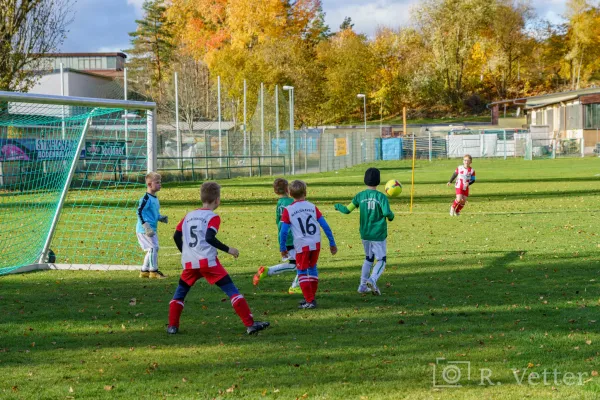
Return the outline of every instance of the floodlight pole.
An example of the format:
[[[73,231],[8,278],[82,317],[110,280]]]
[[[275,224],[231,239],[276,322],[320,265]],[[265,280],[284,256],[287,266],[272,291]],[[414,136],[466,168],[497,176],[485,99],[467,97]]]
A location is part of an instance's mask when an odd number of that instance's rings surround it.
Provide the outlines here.
[[[275,113],[276,133],[276,155],[279,156],[279,132],[280,134],[279,127],[279,114],[278,93],[278,85],[276,85],[275,88]]]
[[[178,76],[177,72],[174,73],[175,91],[175,115],[176,123],[177,157],[177,168],[181,170],[182,168],[182,138],[180,130],[179,121],[179,112],[178,89]]]
[[[243,155],[246,156],[247,154],[247,127],[246,129],[247,119],[247,84],[245,79],[244,78],[243,87],[243,116],[244,120],[243,125]]]
[[[368,148],[367,144],[368,142],[367,137],[367,133],[366,112],[366,95],[364,94],[357,94],[357,98],[362,98],[363,100],[364,120],[364,130],[365,150],[365,158],[369,158],[368,157]],[[362,161],[366,161],[366,159],[365,160]]]
[[[264,120],[264,83],[261,82],[260,91],[260,113],[261,135],[261,157],[264,157],[265,153],[265,141]]]
[[[219,151],[219,165],[222,165],[222,140],[221,119],[221,87],[220,76],[218,76],[218,80],[217,84],[218,88],[218,123]]]
[[[289,91],[289,110],[290,118],[289,116],[290,124],[290,140],[291,170],[291,174],[294,175],[295,173],[295,161],[294,150],[295,152],[294,145],[294,86],[283,86],[283,90]]]
[[[66,137],[66,133],[65,120],[64,122],[65,116],[65,109],[64,105],[62,106],[61,107],[61,112],[62,120],[61,124],[62,132],[62,139],[64,140]],[[64,89],[64,76],[63,63],[60,63],[60,78],[61,92],[61,96],[65,96]]]
[[[128,141],[129,143],[128,120],[128,112],[126,108],[124,111],[125,142],[125,170],[128,171],[129,169],[129,164],[128,160],[129,148]],[[126,101],[128,100],[128,96],[127,89],[128,91],[127,82],[127,68],[124,68],[124,100]]]

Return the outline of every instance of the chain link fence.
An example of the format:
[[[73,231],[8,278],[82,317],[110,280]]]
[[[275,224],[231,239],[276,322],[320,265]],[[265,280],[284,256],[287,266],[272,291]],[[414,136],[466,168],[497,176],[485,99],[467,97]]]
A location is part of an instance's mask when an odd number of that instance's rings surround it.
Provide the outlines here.
[[[448,131],[422,131],[403,137],[381,138],[380,129],[339,128],[332,127],[295,130],[292,137],[289,130],[268,133],[256,140],[254,132],[246,133],[247,155],[242,155],[243,129],[231,130],[221,136],[223,157],[215,156],[214,141],[219,139],[212,133],[207,134],[212,145],[207,152],[209,156],[205,157],[204,140],[199,140],[191,147],[179,167],[177,163],[178,158],[170,155],[158,157],[158,168],[167,180],[219,179],[245,176],[286,175],[333,171],[375,161],[412,159],[414,154],[417,159],[426,160],[461,158],[468,153],[474,158],[509,158],[520,157],[525,159],[575,157],[583,157],[583,139],[558,139],[540,138],[525,130],[517,129],[472,131],[468,133]]]

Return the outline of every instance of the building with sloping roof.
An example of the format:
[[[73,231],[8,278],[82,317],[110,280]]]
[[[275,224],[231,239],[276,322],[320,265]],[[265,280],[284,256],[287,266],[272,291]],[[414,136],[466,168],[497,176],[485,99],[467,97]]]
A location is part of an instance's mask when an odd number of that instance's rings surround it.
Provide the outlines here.
[[[492,116],[495,108],[497,114],[499,104],[504,104],[523,107],[527,114],[527,124],[531,126],[547,126],[549,134],[554,138],[567,139],[584,139],[585,154],[592,154],[600,137],[600,88],[590,88],[531,97],[500,101],[492,103]]]

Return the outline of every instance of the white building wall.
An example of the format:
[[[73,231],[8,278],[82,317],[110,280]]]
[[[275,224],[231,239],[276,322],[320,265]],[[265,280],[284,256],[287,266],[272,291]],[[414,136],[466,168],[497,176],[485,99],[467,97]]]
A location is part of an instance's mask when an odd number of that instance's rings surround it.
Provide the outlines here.
[[[106,86],[112,83],[110,79],[68,71],[70,72],[64,72],[64,96],[107,98],[106,94],[112,92],[105,90]],[[33,105],[25,103],[9,103],[9,112],[16,114],[34,115],[63,116],[68,117],[72,114],[73,108],[66,106],[48,106]],[[61,95],[61,85],[60,72],[56,72],[42,76],[29,92],[33,94]]]

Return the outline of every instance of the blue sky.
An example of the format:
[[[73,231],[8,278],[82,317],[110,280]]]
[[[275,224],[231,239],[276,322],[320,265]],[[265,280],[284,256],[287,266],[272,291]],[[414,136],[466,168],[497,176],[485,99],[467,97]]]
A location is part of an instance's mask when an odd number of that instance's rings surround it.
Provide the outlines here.
[[[109,52],[125,50],[129,47],[129,32],[134,31],[136,27],[135,20],[141,18],[141,6],[144,0],[77,0],[74,9],[74,21],[69,27],[70,31],[62,47],[60,52]],[[413,4],[417,4],[419,0],[323,0],[323,7],[326,14],[326,22],[332,29],[336,29],[346,16],[352,17],[356,31],[372,35],[379,25],[395,27],[409,23],[409,11]],[[555,22],[560,21],[560,17],[564,12],[566,0],[532,0],[531,3],[539,16]]]

